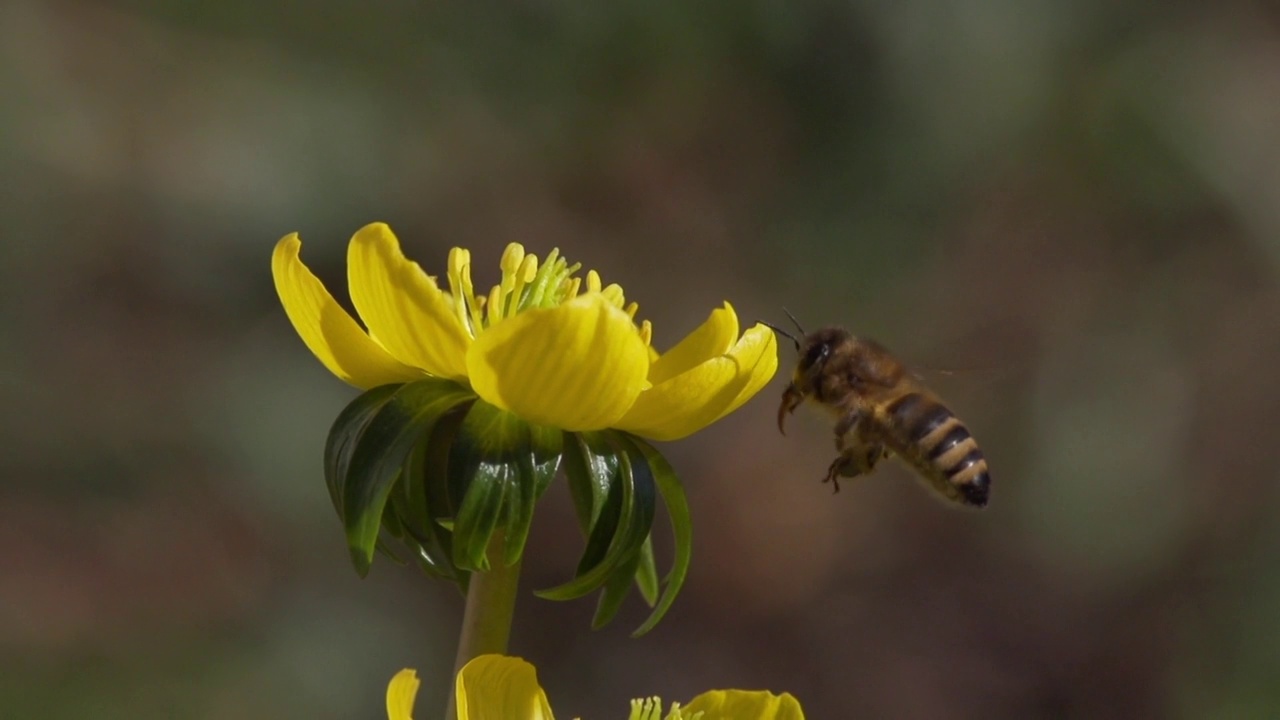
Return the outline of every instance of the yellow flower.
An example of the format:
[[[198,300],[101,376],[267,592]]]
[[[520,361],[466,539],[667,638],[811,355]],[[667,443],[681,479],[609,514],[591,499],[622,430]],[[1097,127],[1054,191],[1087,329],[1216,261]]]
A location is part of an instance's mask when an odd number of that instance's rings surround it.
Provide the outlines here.
[[[542,262],[515,243],[501,257],[501,280],[487,293],[474,292],[469,251],[453,248],[445,272],[447,289],[405,256],[388,226],[375,222],[359,230],[348,245],[348,289],[363,326],[348,314],[302,262],[296,233],[279,240],[272,257],[273,278],[286,313],[311,352],[336,376],[364,391],[336,418],[325,447],[326,482],[358,573],[367,573],[376,549],[395,556],[384,535],[399,541],[426,572],[467,586],[471,572],[490,570],[493,558],[510,568],[522,558],[535,503],[562,467],[587,544],[572,580],[537,594],[562,601],[603,589],[594,622],[599,628],[616,614],[633,583],[654,610],[636,634],[649,631],[670,606],[685,578],[691,553],[691,526],[684,491],[669,464],[646,440],[673,440],[689,435],[739,408],[771,379],[778,365],[773,331],[759,324],[740,334],[737,316],[728,302],[665,354],[652,349],[649,321],[636,322],[637,305],[591,270],[584,277],[553,249]],[[649,534],[658,500],[666,506],[675,538],[675,558],[661,593]]]
[[[488,403],[532,422],[572,432],[615,428],[654,440],[673,440],[692,434],[738,408],[770,381],[778,365],[773,332],[758,324],[739,336],[738,318],[729,304],[712,312],[706,322],[669,351],[655,357],[648,347],[652,329],[647,321],[635,324],[636,303],[627,304],[621,286],[604,286],[597,272],[587,272],[585,283],[573,276],[579,265],[570,266],[553,250],[542,264],[518,244],[510,244],[501,259],[502,281],[487,294],[474,293],[469,251],[455,247],[448,256],[447,291],[402,253],[398,241],[386,224],[373,223],[356,232],[349,245],[347,258],[349,295],[367,331],[349,316],[299,258],[301,245],[296,233],[284,237],[275,248],[272,266],[277,292],[295,329],[318,359],[337,376],[360,389],[436,376],[463,384]]]
[[[552,711],[544,691],[538,684],[534,667],[520,658],[498,655],[483,655],[467,663],[456,677],[455,694],[458,720],[553,720]],[[698,696],[686,705],[673,704],[665,715],[659,698],[644,698],[631,701],[630,720],[804,720],[803,712],[797,700],[788,693],[777,695],[764,691],[714,690]],[[405,669],[395,675],[387,687],[388,720],[410,720],[419,682],[413,669]]]

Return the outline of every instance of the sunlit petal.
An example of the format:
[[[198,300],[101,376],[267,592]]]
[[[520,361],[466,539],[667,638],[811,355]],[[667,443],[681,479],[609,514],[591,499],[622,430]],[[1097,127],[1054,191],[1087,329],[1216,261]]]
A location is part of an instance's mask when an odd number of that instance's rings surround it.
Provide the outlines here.
[[[771,333],[758,326],[749,330],[727,354],[712,358],[642,393],[630,411],[613,426],[655,440],[672,440],[684,437],[706,427],[743,403],[759,390],[773,376],[777,366],[776,341]]]
[[[706,720],[730,719],[735,720],[804,720],[804,715],[800,705],[796,698],[788,693],[777,695],[764,691],[714,690],[699,695],[681,710],[687,713],[703,712]]]
[[[553,308],[527,310],[485,331],[468,351],[467,365],[473,389],[486,401],[510,411],[530,421],[572,431],[608,428],[629,409],[646,384],[649,352],[630,318],[598,293],[590,293]]]
[[[649,382],[657,385],[692,368],[709,359],[725,354],[734,344],[738,336],[738,319],[731,305],[726,301],[723,307],[712,311],[706,321],[683,339],[674,347],[660,356],[650,369]]]
[[[396,674],[388,685],[386,701],[388,720],[412,720],[411,716],[416,696],[420,683],[413,669],[403,669]]]
[[[417,264],[406,259],[395,236],[384,223],[373,223],[359,230],[352,239],[348,252],[349,287],[353,303],[372,336],[400,361],[421,368],[434,376],[465,381],[465,354],[470,338],[460,321],[450,300]]]
[[[716,421],[735,411],[759,392],[775,376],[778,366],[778,358],[776,334],[770,329],[762,325],[755,325],[744,334],[744,342],[735,347],[751,348],[763,343],[765,347],[757,361],[750,366],[750,378],[738,395],[716,418]]]
[[[535,667],[520,658],[498,655],[482,655],[468,662],[459,673],[456,680],[456,706],[459,720],[552,720],[553,715],[545,694],[537,681]]]
[[[300,240],[294,232],[282,238],[275,247],[272,258],[272,271],[276,289],[286,313],[295,329],[315,356],[337,377],[359,388],[366,389],[385,384],[407,382],[423,378],[423,372],[399,362],[368,336],[338,303],[300,259]]]

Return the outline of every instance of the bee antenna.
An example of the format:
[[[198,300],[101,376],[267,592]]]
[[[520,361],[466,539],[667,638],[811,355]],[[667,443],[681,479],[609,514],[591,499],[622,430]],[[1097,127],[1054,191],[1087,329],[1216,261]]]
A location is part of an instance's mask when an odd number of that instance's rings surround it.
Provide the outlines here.
[[[770,323],[761,320],[756,322],[772,330],[776,333],[791,340],[795,345],[797,351],[799,354],[801,347],[801,343],[797,337],[782,329]]]
[[[804,330],[799,322],[791,312],[787,308],[783,307],[783,311],[796,327],[801,335],[805,335],[807,334]]]

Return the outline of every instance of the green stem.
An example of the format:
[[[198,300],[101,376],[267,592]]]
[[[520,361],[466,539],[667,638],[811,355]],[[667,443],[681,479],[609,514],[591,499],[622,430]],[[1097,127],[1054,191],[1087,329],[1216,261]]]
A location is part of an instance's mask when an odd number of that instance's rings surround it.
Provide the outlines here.
[[[454,669],[454,678],[465,664],[479,655],[488,654],[506,654],[514,613],[522,560],[509,567],[503,561],[504,540],[502,531],[493,534],[486,553],[490,566],[489,571],[472,573],[468,585],[464,614]],[[446,718],[456,718],[456,700],[452,687]]]

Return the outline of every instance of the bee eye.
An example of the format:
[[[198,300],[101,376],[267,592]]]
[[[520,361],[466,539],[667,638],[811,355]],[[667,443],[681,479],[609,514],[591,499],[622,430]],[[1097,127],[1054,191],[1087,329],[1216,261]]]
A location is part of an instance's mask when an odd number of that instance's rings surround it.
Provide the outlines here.
[[[812,367],[826,359],[830,351],[829,345],[825,343],[821,343],[813,346],[808,350],[804,358],[804,365],[807,367]]]

